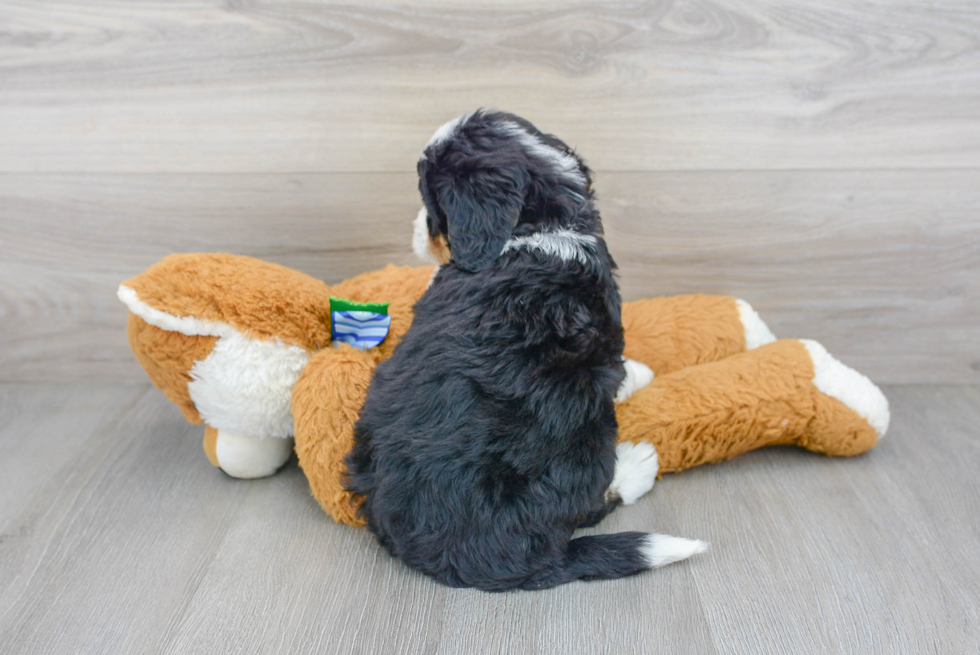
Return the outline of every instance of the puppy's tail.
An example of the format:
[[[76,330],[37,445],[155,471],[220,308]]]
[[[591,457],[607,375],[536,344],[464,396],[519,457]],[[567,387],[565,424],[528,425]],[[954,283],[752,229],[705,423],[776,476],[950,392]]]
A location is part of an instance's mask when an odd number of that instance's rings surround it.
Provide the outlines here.
[[[706,542],[664,535],[635,532],[580,537],[570,541],[566,556],[558,567],[526,581],[524,588],[547,588],[576,580],[615,579],[682,560],[705,551],[709,547]]]

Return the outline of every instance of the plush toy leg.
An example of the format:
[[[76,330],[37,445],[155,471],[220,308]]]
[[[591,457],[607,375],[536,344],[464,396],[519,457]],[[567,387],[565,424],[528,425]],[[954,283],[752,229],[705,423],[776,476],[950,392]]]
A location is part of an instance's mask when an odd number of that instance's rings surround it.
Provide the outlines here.
[[[293,449],[293,439],[272,437],[257,438],[240,435],[206,426],[204,440],[204,451],[210,462],[232,477],[244,479],[252,479],[266,477],[275,473],[289,458]]]
[[[657,376],[689,366],[722,360],[732,355],[762,346],[775,340],[773,334],[747,302],[727,296],[691,295],[680,295],[628,302],[623,305],[623,322],[625,333],[625,357],[642,363],[651,368]]]
[[[300,464],[309,481],[312,493],[326,512],[339,522],[355,526],[365,524],[357,515],[357,504],[354,496],[343,488],[344,459],[353,446],[353,429],[362,408],[379,355],[374,350],[365,352],[344,345],[319,352],[309,361],[293,390],[293,408],[296,449]]]
[[[697,465],[727,459],[766,445],[793,444],[831,456],[850,456],[869,450],[887,430],[889,415],[887,399],[870,380],[831,357],[816,341],[781,340],[716,362],[691,367],[661,376],[617,408],[621,442],[649,442],[658,450],[660,473],[683,470]]]

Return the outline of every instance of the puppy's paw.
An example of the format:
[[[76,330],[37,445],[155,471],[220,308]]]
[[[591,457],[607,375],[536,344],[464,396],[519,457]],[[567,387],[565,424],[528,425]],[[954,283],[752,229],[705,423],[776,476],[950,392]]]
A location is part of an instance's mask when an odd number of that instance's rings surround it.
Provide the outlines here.
[[[617,447],[617,461],[613,480],[606,494],[607,502],[620,498],[625,505],[634,504],[637,499],[652,489],[659,469],[657,453],[653,445],[647,442],[622,442]]]
[[[650,384],[654,377],[653,371],[646,365],[634,360],[628,359],[624,359],[624,366],[626,375],[616,395],[614,400],[619,403],[623,402],[630,398],[635,392]]]

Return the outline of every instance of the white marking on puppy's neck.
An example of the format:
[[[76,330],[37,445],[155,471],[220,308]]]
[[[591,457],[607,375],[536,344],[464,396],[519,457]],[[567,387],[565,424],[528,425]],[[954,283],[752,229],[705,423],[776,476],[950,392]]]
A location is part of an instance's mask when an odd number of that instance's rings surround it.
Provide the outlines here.
[[[501,254],[517,249],[531,250],[558,257],[564,261],[577,261],[583,264],[587,264],[590,258],[594,257],[597,241],[595,236],[589,235],[583,235],[568,229],[559,229],[552,231],[542,232],[510,239],[505,244]]]
[[[452,137],[460,126],[466,122],[476,112],[470,112],[449,121],[438,128],[434,133],[426,145],[425,149],[445,141]]]
[[[586,179],[580,167],[578,160],[573,156],[543,142],[536,136],[528,132],[518,124],[510,122],[504,122],[500,125],[506,133],[514,137],[532,154],[552,164],[560,175],[575,182],[584,187],[586,183]]]

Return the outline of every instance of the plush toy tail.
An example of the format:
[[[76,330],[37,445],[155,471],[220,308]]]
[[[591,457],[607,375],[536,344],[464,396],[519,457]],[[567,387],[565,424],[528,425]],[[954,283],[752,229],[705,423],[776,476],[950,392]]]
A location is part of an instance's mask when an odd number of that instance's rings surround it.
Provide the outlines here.
[[[635,532],[624,532],[615,534],[589,536],[573,539],[569,544],[566,556],[556,567],[530,579],[520,586],[526,589],[543,589],[578,580],[616,579],[683,560],[707,550],[708,543],[666,535]]]

